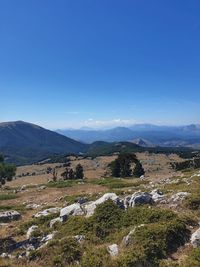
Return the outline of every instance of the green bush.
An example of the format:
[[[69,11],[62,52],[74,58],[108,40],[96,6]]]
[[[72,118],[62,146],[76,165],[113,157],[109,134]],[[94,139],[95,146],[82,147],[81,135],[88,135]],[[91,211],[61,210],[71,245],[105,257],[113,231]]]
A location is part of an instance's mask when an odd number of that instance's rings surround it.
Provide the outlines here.
[[[171,253],[175,251],[179,246],[183,245],[188,238],[188,232],[184,223],[177,219],[168,222],[149,224],[139,228],[137,228],[133,234],[131,239],[129,243],[129,247],[124,249],[124,254],[119,259],[120,266],[128,267],[131,266],[137,266],[137,264],[141,264],[141,266],[147,266],[146,263],[152,264],[152,266],[159,266],[159,260],[167,257]],[[130,265],[130,261],[134,261],[134,264]]]
[[[94,214],[91,219],[91,223],[93,224],[95,235],[100,238],[103,239],[107,236],[114,231],[115,231],[120,228],[122,223],[121,221],[123,217],[124,213],[124,211],[115,204],[112,200],[108,200],[102,204],[97,206],[95,210]]]

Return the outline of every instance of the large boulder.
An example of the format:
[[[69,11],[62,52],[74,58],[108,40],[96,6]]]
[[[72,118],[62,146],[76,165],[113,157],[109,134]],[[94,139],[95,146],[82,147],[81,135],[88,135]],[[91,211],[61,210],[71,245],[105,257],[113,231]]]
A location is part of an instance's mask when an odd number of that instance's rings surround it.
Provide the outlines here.
[[[47,216],[51,214],[55,214],[60,212],[61,209],[57,207],[53,208],[50,208],[39,212],[34,215],[35,218],[38,218],[43,216]]]
[[[193,247],[195,248],[199,246],[200,246],[200,227],[199,229],[195,231],[192,235],[190,240]]]
[[[127,196],[124,200],[124,204],[126,208],[129,207],[134,207],[135,205],[148,204],[152,204],[154,202],[151,194],[150,194],[146,192],[136,192],[131,196]]]
[[[0,223],[5,223],[21,219],[21,214],[18,212],[13,210],[11,211],[0,212]]]
[[[111,200],[118,205],[118,206],[123,207],[123,203],[120,200],[118,196],[114,193],[107,193],[105,194],[100,198],[95,201],[89,203],[85,205],[84,204],[84,208],[86,212],[86,217],[89,217],[93,215],[94,211],[95,210],[97,205],[101,204],[108,200]]]
[[[62,209],[61,208],[60,214],[60,218],[62,222],[65,221],[67,220],[65,219],[67,219],[69,215],[77,216],[78,215],[84,215],[84,211],[82,209],[80,204],[79,203],[75,203],[73,204],[68,206]]]

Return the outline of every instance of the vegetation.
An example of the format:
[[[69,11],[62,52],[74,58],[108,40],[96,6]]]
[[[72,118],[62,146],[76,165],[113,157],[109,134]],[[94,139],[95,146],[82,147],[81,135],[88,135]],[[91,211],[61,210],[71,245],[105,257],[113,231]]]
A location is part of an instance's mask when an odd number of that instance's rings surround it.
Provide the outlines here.
[[[71,167],[69,170],[68,166],[65,170],[61,175],[62,176],[64,180],[71,180],[75,179],[82,180],[84,178],[84,174],[82,165],[81,164],[77,164],[76,168],[75,169],[74,171]]]
[[[200,168],[200,157],[196,157],[198,158],[195,158],[181,162],[176,162],[172,163],[172,167],[177,171],[188,169],[195,169]]]
[[[15,176],[16,170],[16,166],[9,164],[7,164],[4,162],[4,158],[1,154],[0,156],[0,185],[4,185],[7,181],[11,181],[14,176]]]
[[[145,173],[141,163],[140,162],[137,158],[135,154],[127,153],[123,153],[125,154],[119,154],[117,159],[116,159],[112,162],[109,165],[113,177],[130,177],[134,176],[135,177],[139,177]],[[131,164],[135,164],[135,165],[134,169],[131,169]]]

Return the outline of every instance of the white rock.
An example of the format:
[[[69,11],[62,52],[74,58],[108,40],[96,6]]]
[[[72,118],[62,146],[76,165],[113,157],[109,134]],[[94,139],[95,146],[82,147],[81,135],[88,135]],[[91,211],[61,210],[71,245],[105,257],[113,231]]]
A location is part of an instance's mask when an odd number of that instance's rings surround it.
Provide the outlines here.
[[[123,241],[123,245],[128,246],[130,243],[132,237],[136,229],[141,228],[139,227],[143,227],[146,225],[142,224],[141,225],[134,227],[133,230],[130,231],[128,235],[124,237],[122,243]]]
[[[152,195],[148,193],[144,192],[136,192],[131,196],[129,196],[124,199],[124,203],[125,207],[134,207],[137,203],[138,205],[141,204],[152,204],[153,202]]]
[[[18,220],[21,218],[21,214],[18,212],[13,210],[11,211],[0,212],[0,223],[5,223],[13,221]]]
[[[60,213],[60,217],[62,221],[65,221],[68,217],[70,215],[76,216],[79,215],[84,215],[84,211],[82,209],[80,204],[79,203],[75,203],[73,204],[61,209]]]
[[[163,201],[165,197],[162,192],[158,189],[154,189],[150,194],[152,195],[152,198],[155,203],[162,202]]]
[[[179,202],[183,201],[186,197],[190,195],[190,193],[186,192],[179,192],[171,196],[171,199],[170,197],[169,202]]]
[[[35,219],[36,218],[43,216],[49,216],[47,215],[54,214],[60,212],[61,208],[56,207],[54,208],[50,208],[39,212],[34,215]]]
[[[107,249],[111,257],[113,257],[117,256],[119,252],[118,245],[117,244],[113,244],[109,246],[108,245]]]
[[[49,242],[50,241],[52,240],[57,232],[52,232],[54,233],[49,234],[41,239],[41,241],[42,245],[38,248],[41,248],[47,245]]]
[[[29,239],[33,233],[34,231],[38,229],[38,226],[36,225],[32,225],[28,230],[26,235],[27,239]]]
[[[195,248],[199,246],[200,246],[200,227],[199,229],[195,231],[192,235],[190,240],[193,247]]]
[[[28,209],[37,209],[41,207],[41,205],[33,203],[29,203],[31,204],[27,204],[26,207]]]
[[[91,202],[88,204],[84,205],[84,209],[86,210],[86,217],[88,217],[92,216],[97,205],[101,204],[110,199],[111,200],[115,202],[116,204],[121,205],[123,204],[120,201],[119,197],[114,193],[107,193],[105,194],[100,198],[95,201]]]
[[[54,225],[55,224],[58,222],[62,222],[62,219],[59,217],[56,218],[51,220],[50,223],[50,227],[51,229]]]
[[[73,237],[75,238],[75,240],[79,243],[80,243],[85,240],[85,235],[77,235]]]

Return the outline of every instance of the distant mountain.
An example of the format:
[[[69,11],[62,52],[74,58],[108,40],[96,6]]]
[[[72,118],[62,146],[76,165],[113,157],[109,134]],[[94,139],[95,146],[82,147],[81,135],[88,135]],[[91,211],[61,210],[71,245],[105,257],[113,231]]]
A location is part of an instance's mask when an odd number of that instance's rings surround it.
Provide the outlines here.
[[[52,131],[48,130],[36,125],[29,123],[21,121],[14,122],[10,122],[0,123],[0,152],[7,156],[8,161],[19,163],[31,163],[40,160],[53,154],[70,153],[74,153],[85,152],[88,148],[88,146]]]
[[[145,140],[149,143],[154,145],[163,146],[183,146],[200,147],[200,125],[195,124],[184,126],[160,126],[148,124],[136,124],[129,127],[117,127],[112,129],[106,130],[89,130],[85,129],[73,130],[59,130],[58,132],[69,137],[82,142],[87,143],[91,143],[97,141],[114,142],[135,140],[138,139]]]
[[[154,147],[156,146],[147,140],[140,138],[138,138],[131,141],[131,142],[140,146],[145,147]]]
[[[62,130],[57,130],[57,132],[64,135],[79,141],[86,143],[91,143],[97,141],[114,142],[128,140],[132,139],[133,135],[133,133],[131,129],[124,127],[117,127],[112,129],[106,130],[88,130],[84,129],[74,130],[70,129]]]

